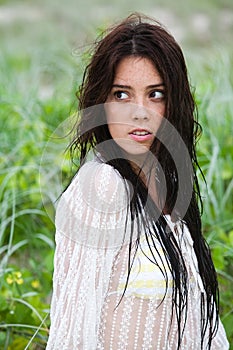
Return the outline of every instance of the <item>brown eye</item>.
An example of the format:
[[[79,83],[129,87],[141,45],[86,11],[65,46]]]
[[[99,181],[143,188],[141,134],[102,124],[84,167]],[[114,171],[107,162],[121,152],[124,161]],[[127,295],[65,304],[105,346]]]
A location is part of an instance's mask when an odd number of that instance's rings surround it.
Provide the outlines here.
[[[114,97],[115,95],[116,99],[123,100],[128,98],[128,94],[126,92],[122,91],[118,91],[114,92]]]
[[[164,97],[164,91],[158,90],[154,90],[156,91],[152,91],[150,94],[150,97],[154,99],[163,99]]]

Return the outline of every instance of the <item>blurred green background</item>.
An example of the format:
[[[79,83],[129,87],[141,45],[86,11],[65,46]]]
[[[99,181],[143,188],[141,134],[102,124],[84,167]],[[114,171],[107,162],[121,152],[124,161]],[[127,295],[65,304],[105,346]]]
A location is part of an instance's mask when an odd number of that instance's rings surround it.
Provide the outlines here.
[[[204,204],[203,225],[204,234],[210,245],[219,277],[221,297],[221,317],[226,329],[229,340],[233,345],[233,165],[233,46],[233,0],[185,1],[157,0],[119,0],[115,3],[104,0],[66,1],[45,0],[35,1],[0,1],[0,138],[0,349],[9,350],[34,349],[45,349],[49,326],[48,316],[53,268],[54,236],[53,218],[56,198],[70,178],[71,166],[63,152],[69,140],[65,135],[71,126],[76,106],[75,92],[82,77],[82,73],[87,62],[87,51],[96,36],[102,29],[132,12],[138,11],[158,19],[171,31],[182,47],[187,61],[191,83],[195,90],[195,96],[199,109],[199,120],[203,128],[203,134],[198,144],[198,156],[207,181],[207,187],[200,178]]]

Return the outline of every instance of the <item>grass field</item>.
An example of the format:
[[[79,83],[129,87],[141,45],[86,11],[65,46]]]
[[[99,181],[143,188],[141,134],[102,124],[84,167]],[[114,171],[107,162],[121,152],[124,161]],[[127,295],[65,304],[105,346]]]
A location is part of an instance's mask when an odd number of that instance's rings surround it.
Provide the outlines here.
[[[221,295],[221,315],[229,340],[233,344],[233,151],[233,51],[231,47],[233,28],[233,4],[231,0],[218,1],[142,1],[118,1],[116,6],[103,1],[51,1],[0,1],[0,43],[1,47],[0,64],[1,79],[0,90],[0,200],[1,204],[0,217],[0,350],[44,349],[48,335],[49,323],[48,314],[51,290],[54,244],[54,201],[69,177],[69,160],[63,159],[62,153],[68,141],[65,136],[67,124],[61,125],[76,109],[75,92],[80,81],[86,61],[84,53],[98,31],[131,11],[141,11],[162,21],[173,33],[183,48],[189,69],[191,82],[195,89],[195,96],[199,109],[199,120],[203,128],[203,134],[198,145],[199,160],[206,177],[207,186],[201,182],[204,205],[203,228],[207,240],[210,244],[219,278]]]

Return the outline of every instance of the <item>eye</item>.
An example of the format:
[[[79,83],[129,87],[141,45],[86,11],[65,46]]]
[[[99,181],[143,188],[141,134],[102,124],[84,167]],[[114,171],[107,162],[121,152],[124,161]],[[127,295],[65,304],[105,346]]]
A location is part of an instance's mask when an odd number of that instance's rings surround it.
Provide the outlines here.
[[[157,99],[163,99],[164,97],[164,91],[160,90],[155,90],[150,93],[150,98]]]
[[[128,94],[126,92],[122,91],[115,91],[114,93],[114,97],[119,100],[124,100],[128,98]]]

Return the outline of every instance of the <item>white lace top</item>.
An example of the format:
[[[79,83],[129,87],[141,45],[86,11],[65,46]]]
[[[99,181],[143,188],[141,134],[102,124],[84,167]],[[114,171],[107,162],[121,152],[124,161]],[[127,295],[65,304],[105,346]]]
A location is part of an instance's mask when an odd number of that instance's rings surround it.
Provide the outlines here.
[[[171,321],[172,309],[172,278],[162,249],[158,241],[154,250],[149,246],[145,237],[145,232],[141,232],[140,245],[136,253],[125,294],[120,303],[128,272],[128,246],[130,231],[130,217],[127,211],[129,198],[123,179],[111,166],[92,160],[83,165],[79,172],[61,198],[56,212],[56,248],[54,264],[53,289],[53,294],[51,306],[51,330],[46,350],[146,350],[177,349],[177,324],[174,316]],[[203,290],[202,282],[199,274],[191,236],[187,227],[178,222],[174,224],[168,215],[165,217],[181,248],[189,275],[188,313],[181,349],[192,350],[197,350],[201,349],[200,295]],[[224,350],[230,348],[221,321],[211,349],[219,349]],[[167,285],[159,266],[152,263],[148,258],[152,253],[164,267],[167,272]],[[162,301],[166,288],[167,292],[163,301]]]

